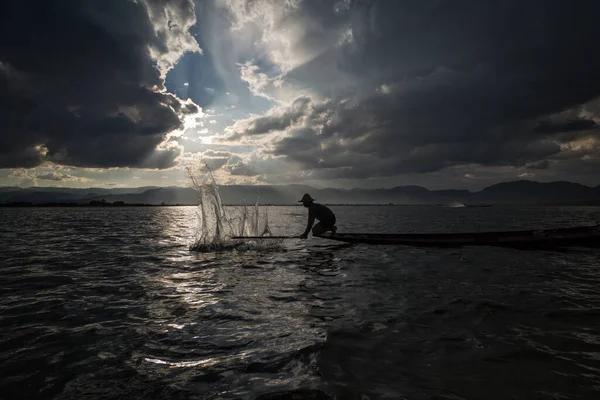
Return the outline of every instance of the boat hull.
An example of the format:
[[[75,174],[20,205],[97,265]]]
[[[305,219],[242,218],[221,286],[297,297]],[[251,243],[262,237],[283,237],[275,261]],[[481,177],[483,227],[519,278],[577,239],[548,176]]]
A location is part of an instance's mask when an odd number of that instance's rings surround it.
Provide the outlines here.
[[[600,247],[600,227],[596,226],[588,227],[581,227],[519,231],[491,232],[447,233],[420,233],[412,234],[408,233],[392,234],[346,233],[338,233],[334,236],[324,235],[319,237],[349,243],[380,245],[403,245],[425,247],[451,247],[474,246],[494,246],[529,249],[529,248]]]

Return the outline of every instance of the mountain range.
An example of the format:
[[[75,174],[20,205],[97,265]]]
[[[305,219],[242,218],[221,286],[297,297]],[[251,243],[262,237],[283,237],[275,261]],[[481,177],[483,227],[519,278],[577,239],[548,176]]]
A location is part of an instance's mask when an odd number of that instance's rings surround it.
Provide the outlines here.
[[[595,187],[564,181],[544,183],[524,180],[492,185],[479,191],[457,190],[431,190],[418,186],[401,186],[383,189],[318,189],[303,185],[265,185],[261,186],[239,185],[227,185],[219,186],[220,195],[224,204],[254,204],[257,200],[261,204],[297,204],[304,193],[310,193],[318,202],[332,204],[444,204],[461,203],[467,205],[498,204],[519,204],[542,205],[558,204],[575,205],[600,205],[600,185]],[[199,201],[197,193],[190,187],[166,187],[108,188],[92,188],[82,189],[51,187],[33,187],[29,188],[11,187],[0,187],[0,204],[29,203],[35,205],[57,203],[88,204],[92,202],[160,205],[164,204],[197,205]]]

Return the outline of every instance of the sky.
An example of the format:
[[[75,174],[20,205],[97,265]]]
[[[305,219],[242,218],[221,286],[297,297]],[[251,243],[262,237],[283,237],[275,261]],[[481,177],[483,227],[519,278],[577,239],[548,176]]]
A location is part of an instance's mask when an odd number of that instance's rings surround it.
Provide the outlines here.
[[[526,1],[434,0],[85,0],[43,1],[4,0],[0,5],[0,186],[130,187],[190,185],[186,169],[208,164],[219,184],[307,184],[318,188],[385,187],[419,185],[432,189],[479,189],[495,183],[523,179],[542,181],[568,180],[594,186],[600,184],[600,54],[598,50],[600,2],[592,0],[530,0]]]

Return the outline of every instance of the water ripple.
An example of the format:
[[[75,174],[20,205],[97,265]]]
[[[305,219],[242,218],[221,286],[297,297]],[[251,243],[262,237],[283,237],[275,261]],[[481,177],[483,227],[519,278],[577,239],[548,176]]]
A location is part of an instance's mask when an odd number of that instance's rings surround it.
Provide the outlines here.
[[[272,399],[507,399],[592,399],[600,392],[600,255],[595,251],[533,252],[489,248],[431,249],[337,245],[315,239],[286,241],[273,249],[247,248],[224,252],[200,253],[187,251],[193,240],[196,220],[194,207],[158,207],[154,208],[74,209],[0,209],[3,242],[0,281],[0,395],[12,399]],[[443,209],[422,207],[341,207],[337,212],[343,231],[398,231],[500,229],[583,223],[600,217],[596,208],[521,208]],[[279,234],[298,234],[305,224],[305,214],[292,207],[278,207],[268,216],[271,229]]]

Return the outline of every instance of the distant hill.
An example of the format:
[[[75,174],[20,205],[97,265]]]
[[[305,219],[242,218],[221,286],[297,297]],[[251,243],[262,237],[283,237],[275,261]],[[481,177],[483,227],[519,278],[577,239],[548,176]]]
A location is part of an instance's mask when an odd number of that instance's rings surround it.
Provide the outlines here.
[[[522,180],[497,184],[475,192],[464,190],[431,190],[418,186],[402,186],[385,189],[318,189],[303,185],[263,185],[259,186],[227,185],[219,186],[219,191],[224,204],[253,204],[258,200],[260,204],[297,204],[303,193],[309,192],[318,202],[333,204],[439,204],[462,203],[466,205],[497,204],[517,204],[540,205],[560,204],[571,205],[600,205],[600,186],[593,187],[565,181],[544,183]],[[75,189],[65,188],[35,188],[0,187],[0,204],[27,202],[34,204],[51,203],[69,203],[86,204],[93,201],[122,202],[129,204],[180,204],[195,205],[199,202],[197,193],[193,189],[184,187],[151,187],[110,189],[102,188]]]
[[[490,186],[474,194],[478,201],[492,203],[522,203],[527,204],[534,203],[573,203],[600,200],[600,188],[596,187],[591,187],[575,183],[564,181],[560,181],[548,183],[543,183],[531,181],[517,181],[513,182],[502,183]]]

